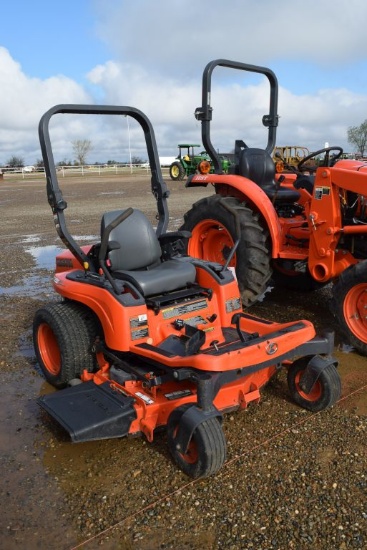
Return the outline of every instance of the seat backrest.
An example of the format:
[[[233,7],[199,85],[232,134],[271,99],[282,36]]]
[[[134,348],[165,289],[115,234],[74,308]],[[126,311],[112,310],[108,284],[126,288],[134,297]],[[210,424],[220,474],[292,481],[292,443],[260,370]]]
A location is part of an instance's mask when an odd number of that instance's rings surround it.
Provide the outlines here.
[[[241,151],[239,161],[239,174],[251,180],[264,189],[274,188],[276,186],[275,181],[275,175],[276,171],[275,164],[269,153],[263,149],[255,148],[246,148]]]
[[[161,249],[157,236],[150,222],[143,213],[139,210],[134,209],[133,213],[126,219],[111,231],[108,241],[112,244],[108,254],[108,259],[111,264],[111,271],[124,270],[135,270],[144,269],[150,266],[160,263]],[[120,210],[104,213],[101,223],[101,238],[103,235],[105,228],[115,220],[123,211]]]

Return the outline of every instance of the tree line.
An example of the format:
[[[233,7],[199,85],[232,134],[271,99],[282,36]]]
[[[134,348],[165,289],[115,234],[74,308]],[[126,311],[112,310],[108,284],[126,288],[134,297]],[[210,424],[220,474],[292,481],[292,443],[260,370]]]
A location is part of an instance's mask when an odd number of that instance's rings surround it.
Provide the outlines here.
[[[64,158],[64,159],[56,163],[57,166],[82,166],[87,164],[87,155],[92,151],[93,147],[91,140],[83,139],[85,140],[77,140],[72,142],[72,145],[74,157],[74,161],[69,160]],[[12,168],[23,168],[25,164],[23,158],[19,156],[14,155],[9,158],[5,164],[5,167]],[[96,162],[93,164],[98,165],[106,164],[108,165],[123,164],[128,164],[130,163],[111,160],[110,158],[106,163]],[[131,156],[131,164],[141,164],[146,162],[137,156]],[[34,165],[37,168],[44,168],[44,163],[42,159],[37,159]]]
[[[347,137],[348,141],[355,149],[355,153],[364,158],[367,142],[367,119],[358,126],[350,126],[347,131]],[[93,148],[91,140],[85,139],[83,140],[77,140],[72,142],[72,146],[75,159],[73,164],[70,160],[63,159],[56,164],[62,166],[85,165],[87,156]],[[13,168],[20,168],[24,167],[24,158],[14,155],[8,159],[5,165],[6,167]],[[131,164],[140,164],[146,162],[139,157],[133,156],[131,159]],[[34,166],[37,168],[43,168],[43,160],[38,158]],[[110,165],[119,164],[121,163],[113,160],[108,160],[106,164]],[[98,165],[103,163],[97,162],[94,164]]]

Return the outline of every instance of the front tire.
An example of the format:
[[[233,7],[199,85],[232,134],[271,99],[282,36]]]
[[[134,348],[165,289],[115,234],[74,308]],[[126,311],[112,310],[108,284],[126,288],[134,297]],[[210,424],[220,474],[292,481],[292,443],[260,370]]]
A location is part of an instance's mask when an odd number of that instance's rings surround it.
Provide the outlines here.
[[[361,355],[367,356],[367,261],[363,261],[346,269],[340,276],[337,282],[333,287],[333,295],[331,305],[333,313],[337,320],[342,332],[346,338],[349,344],[353,346]]]
[[[235,218],[225,206],[235,210],[239,217],[240,225],[240,242],[229,266],[235,267],[238,282],[244,307],[248,307],[255,303],[265,291],[272,273],[270,261],[271,255],[268,245],[267,236],[259,221],[259,216],[244,204],[232,197],[224,198],[218,194],[198,201],[184,216],[184,223],[181,229],[190,231],[192,235],[188,242],[188,254],[193,257],[225,264],[232,247],[237,239]]]
[[[176,447],[175,436],[183,414],[193,404],[187,404],[174,409],[169,417],[167,425],[167,438],[169,450],[178,466],[185,474],[194,479],[207,477],[216,473],[222,466],[226,457],[226,442],[221,424],[217,418],[213,417],[207,419],[200,423],[195,430],[189,443],[186,453],[180,453]]]
[[[84,306],[70,302],[63,302],[47,305],[36,312],[33,323],[33,339],[36,356],[43,374],[48,382],[56,388],[65,387],[69,381],[79,377],[85,369],[90,373],[95,369],[96,361],[91,349],[98,331],[96,321],[92,313]]]
[[[341,393],[341,384],[340,377],[334,365],[330,364],[322,370],[318,378],[310,392],[306,393],[301,389],[300,384],[301,378],[307,367],[309,361],[309,357],[303,357],[293,362],[288,369],[287,375],[287,379],[289,391],[292,398],[299,406],[313,412],[317,412],[333,406],[340,397]]]

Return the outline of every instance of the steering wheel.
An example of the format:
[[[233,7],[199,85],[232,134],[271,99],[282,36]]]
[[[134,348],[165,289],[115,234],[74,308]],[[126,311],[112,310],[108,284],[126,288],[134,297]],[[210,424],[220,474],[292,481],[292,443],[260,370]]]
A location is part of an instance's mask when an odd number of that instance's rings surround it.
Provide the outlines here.
[[[336,161],[343,153],[343,149],[338,146],[333,146],[331,147],[327,147],[316,151],[311,153],[302,159],[298,164],[298,170],[301,171],[309,170],[312,171],[316,171],[316,167],[304,167],[304,164],[309,160],[323,153],[325,153],[323,164],[321,166],[325,167],[330,166],[330,151],[338,151],[338,154],[331,160]]]

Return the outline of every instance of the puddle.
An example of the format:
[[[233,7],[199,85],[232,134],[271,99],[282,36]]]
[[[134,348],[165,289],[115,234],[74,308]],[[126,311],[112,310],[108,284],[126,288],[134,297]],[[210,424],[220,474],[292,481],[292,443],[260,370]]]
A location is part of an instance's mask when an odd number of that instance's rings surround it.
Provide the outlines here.
[[[51,286],[52,278],[50,275],[42,275],[32,274],[25,278],[21,284],[8,287],[0,287],[0,296],[4,295],[13,296],[24,296],[33,297],[41,294],[42,293],[48,293],[53,291],[52,284]]]
[[[39,242],[41,239],[41,237],[39,235],[35,234],[31,234],[26,236],[19,242],[22,244],[26,244]]]
[[[36,263],[36,266],[30,270],[24,270],[25,274],[23,281],[16,285],[5,287],[0,286],[0,295],[17,296],[26,296],[33,297],[45,292],[48,293],[53,291],[52,286],[52,273],[55,268],[55,257],[66,249],[55,245],[47,245],[45,246],[32,246],[25,248],[25,252],[31,255]],[[82,235],[73,237],[78,243],[92,243],[99,240],[98,236],[94,235]],[[37,234],[25,236],[21,244],[38,243],[41,239]],[[35,270],[46,270],[50,272],[49,274],[43,274],[35,273]],[[16,272],[19,273],[18,269]]]
[[[49,246],[35,247],[31,247],[24,250],[28,253],[32,255],[37,264],[37,267],[41,269],[53,270],[55,266],[55,256],[63,250],[55,245],[47,245]]]
[[[97,197],[98,196],[102,196],[117,195],[122,195],[126,192],[122,191],[116,191],[112,192],[104,192],[98,193]]]
[[[92,243],[100,240],[100,237],[96,235],[85,235],[83,236],[74,236],[74,239],[78,242],[85,242]]]

